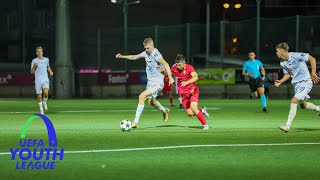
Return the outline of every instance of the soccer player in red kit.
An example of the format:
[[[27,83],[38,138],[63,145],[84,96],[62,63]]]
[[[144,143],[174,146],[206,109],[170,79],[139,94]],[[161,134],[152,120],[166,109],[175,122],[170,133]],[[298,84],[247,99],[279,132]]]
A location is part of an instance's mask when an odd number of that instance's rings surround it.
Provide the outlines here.
[[[198,75],[195,71],[193,66],[189,64],[187,64],[184,56],[180,54],[178,54],[175,61],[175,65],[171,68],[172,75],[174,75],[177,79],[178,91],[182,98],[182,104],[188,116],[195,116],[198,118],[202,125],[204,130],[210,129],[203,114],[203,109],[199,108],[198,109],[199,95],[199,89],[196,83],[198,79]]]
[[[166,95],[167,91],[169,94],[169,98],[171,108],[172,107],[174,106],[173,103],[172,91],[172,87],[169,83],[169,76],[168,78],[167,74],[165,74],[164,79],[164,86],[162,90],[161,95],[162,96]]]

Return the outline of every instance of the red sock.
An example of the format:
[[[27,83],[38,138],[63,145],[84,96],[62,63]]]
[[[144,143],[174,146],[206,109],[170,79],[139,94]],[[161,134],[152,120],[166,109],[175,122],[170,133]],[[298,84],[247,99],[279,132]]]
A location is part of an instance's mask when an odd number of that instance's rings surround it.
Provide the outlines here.
[[[171,96],[170,98],[170,104],[172,105],[173,102],[173,98]]]
[[[202,109],[201,108],[197,109],[199,110],[198,114],[196,114],[197,119],[198,118],[202,125],[206,125],[207,124],[204,116],[202,113]]]

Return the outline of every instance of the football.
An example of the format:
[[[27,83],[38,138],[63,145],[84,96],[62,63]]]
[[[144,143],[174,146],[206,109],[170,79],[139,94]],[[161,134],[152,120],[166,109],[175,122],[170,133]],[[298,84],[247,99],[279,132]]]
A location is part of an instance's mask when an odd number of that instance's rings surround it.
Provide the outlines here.
[[[131,128],[131,122],[128,120],[125,119],[121,121],[120,124],[120,129],[123,131],[129,131]]]

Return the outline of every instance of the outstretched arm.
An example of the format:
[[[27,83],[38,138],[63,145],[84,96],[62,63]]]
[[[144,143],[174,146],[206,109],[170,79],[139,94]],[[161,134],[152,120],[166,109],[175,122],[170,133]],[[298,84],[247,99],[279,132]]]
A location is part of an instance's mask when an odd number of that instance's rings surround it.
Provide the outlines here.
[[[136,60],[140,58],[139,54],[135,55],[121,55],[119,52],[117,55],[116,53],[116,58],[119,58],[131,60]]]
[[[311,77],[314,84],[317,84],[319,82],[320,78],[317,76],[316,71],[316,59],[310,55],[309,54],[308,61],[310,62],[311,68]]]
[[[274,84],[275,84],[276,87],[279,87],[282,83],[286,81],[291,77],[289,73],[285,74],[282,78],[283,79],[277,80],[276,80]]]
[[[162,58],[158,61],[165,67],[165,70],[169,78],[169,85],[173,84],[174,82],[174,78],[173,80],[171,70],[168,63]]]

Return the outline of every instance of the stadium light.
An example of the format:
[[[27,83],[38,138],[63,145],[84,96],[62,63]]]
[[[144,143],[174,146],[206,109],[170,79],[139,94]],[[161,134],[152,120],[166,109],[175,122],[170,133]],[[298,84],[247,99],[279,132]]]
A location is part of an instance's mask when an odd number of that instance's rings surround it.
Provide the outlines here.
[[[233,37],[232,41],[234,42],[232,43],[236,43],[238,41],[237,37]]]
[[[228,3],[224,3],[223,6],[226,10],[227,9],[230,7],[230,4]]]
[[[234,5],[235,10],[236,9],[240,9],[241,8],[241,4],[239,3],[238,3]]]

